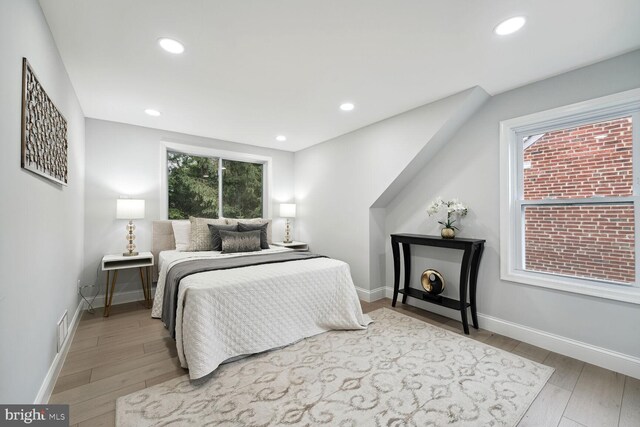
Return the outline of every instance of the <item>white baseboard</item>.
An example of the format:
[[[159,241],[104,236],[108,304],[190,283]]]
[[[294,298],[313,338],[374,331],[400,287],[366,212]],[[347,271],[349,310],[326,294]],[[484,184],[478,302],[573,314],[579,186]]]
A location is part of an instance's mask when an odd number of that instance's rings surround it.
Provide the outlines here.
[[[387,298],[392,299],[393,297],[393,287],[385,287],[385,293],[383,297],[382,298],[386,297]]]
[[[640,379],[640,358],[628,355],[565,337],[487,315],[478,313],[480,328],[496,333],[561,354],[617,372]],[[385,296],[391,299],[393,295],[393,287],[385,287],[385,293],[378,300]]]
[[[86,302],[81,300],[71,321],[69,328],[69,332],[62,347],[61,351],[58,352],[53,360],[35,399],[35,404],[47,404],[50,397],[69,350],[79,323],[82,311],[86,308]],[[124,292],[114,294],[112,303],[113,305],[144,300],[144,295],[142,290],[136,290],[132,291]],[[104,294],[96,297],[92,304],[94,308],[104,307]]]
[[[359,298],[360,299],[366,302],[372,302],[381,299],[385,298],[386,289],[385,287],[381,287],[371,290],[363,289],[365,288],[355,287]]]
[[[593,345],[518,324],[478,313],[479,323],[482,328],[494,332],[558,353],[617,372],[640,379],[640,358],[628,355]]]
[[[138,290],[126,291],[127,292],[114,293],[112,303],[114,305],[144,300],[144,295],[142,289],[136,289]],[[96,297],[92,304],[94,308],[104,307],[104,294],[103,294]],[[152,289],[152,297],[154,294],[156,290]]]
[[[53,360],[35,399],[34,404],[46,404],[49,400],[69,350],[83,311],[84,309],[84,301],[81,300],[78,305],[70,324],[69,331],[61,349],[56,355]]]

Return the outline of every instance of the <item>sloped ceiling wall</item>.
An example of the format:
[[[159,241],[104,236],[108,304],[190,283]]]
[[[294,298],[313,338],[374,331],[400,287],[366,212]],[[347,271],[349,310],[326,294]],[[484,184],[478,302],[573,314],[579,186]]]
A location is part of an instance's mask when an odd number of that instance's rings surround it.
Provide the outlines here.
[[[385,237],[392,233],[405,232],[420,234],[438,234],[440,228],[435,219],[427,217],[426,210],[430,201],[437,196],[447,198],[458,197],[470,207],[469,215],[462,220],[461,237],[483,238],[487,240],[478,282],[478,311],[480,316],[480,327],[487,328],[488,320],[486,316],[630,356],[640,359],[640,340],[624,338],[638,335],[637,328],[640,310],[638,305],[509,282],[500,279],[499,236],[500,181],[499,130],[500,121],[604,96],[640,87],[640,50],[494,96],[447,142],[446,148],[435,153],[426,167],[416,175],[390,203],[386,205],[384,231]],[[442,273],[450,286],[445,291],[445,295],[456,297],[461,251],[421,248],[417,247],[412,252],[412,286],[417,287],[421,272],[428,267],[434,267]],[[460,320],[458,312],[413,300],[411,304]],[[386,283],[391,287],[393,275],[392,255],[387,239],[386,248]],[[608,366],[619,371],[620,367]]]
[[[489,97],[484,90],[476,87],[401,114],[296,153],[295,163],[296,200],[299,210],[295,230],[297,239],[310,243],[312,250],[349,262],[356,286],[367,291],[381,286],[384,275],[382,271],[371,271],[370,266],[377,263],[371,260],[384,253],[383,230],[375,226],[373,238],[370,223],[370,209],[388,202],[421,168],[429,159]]]

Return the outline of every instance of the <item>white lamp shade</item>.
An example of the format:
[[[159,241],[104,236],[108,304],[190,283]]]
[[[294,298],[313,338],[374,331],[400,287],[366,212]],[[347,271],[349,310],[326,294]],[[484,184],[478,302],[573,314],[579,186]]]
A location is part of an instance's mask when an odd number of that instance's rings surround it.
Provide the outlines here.
[[[294,204],[280,204],[280,217],[287,218],[295,218],[296,214],[296,205]]]
[[[134,219],[143,219],[145,215],[145,200],[139,199],[117,199],[117,208],[116,219],[125,219],[129,220]]]

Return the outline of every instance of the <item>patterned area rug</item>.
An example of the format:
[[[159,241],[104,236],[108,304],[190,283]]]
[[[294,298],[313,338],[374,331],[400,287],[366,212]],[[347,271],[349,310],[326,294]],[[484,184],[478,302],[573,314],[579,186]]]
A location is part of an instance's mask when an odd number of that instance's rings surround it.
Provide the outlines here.
[[[193,383],[185,376],[119,398],[117,402],[117,426],[177,425],[210,426],[226,425],[241,426],[307,425],[348,426],[515,426],[553,373],[553,369],[388,309],[381,309],[368,314],[375,320],[366,331],[329,331],[278,350],[264,353],[221,366],[205,381],[199,384]]]

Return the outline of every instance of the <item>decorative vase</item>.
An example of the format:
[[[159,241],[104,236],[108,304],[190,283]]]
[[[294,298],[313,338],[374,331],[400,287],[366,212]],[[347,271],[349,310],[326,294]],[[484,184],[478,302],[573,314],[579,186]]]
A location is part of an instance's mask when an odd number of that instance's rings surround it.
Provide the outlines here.
[[[455,238],[455,230],[452,228],[446,227],[441,230],[441,234],[442,238],[448,239],[452,239]]]

